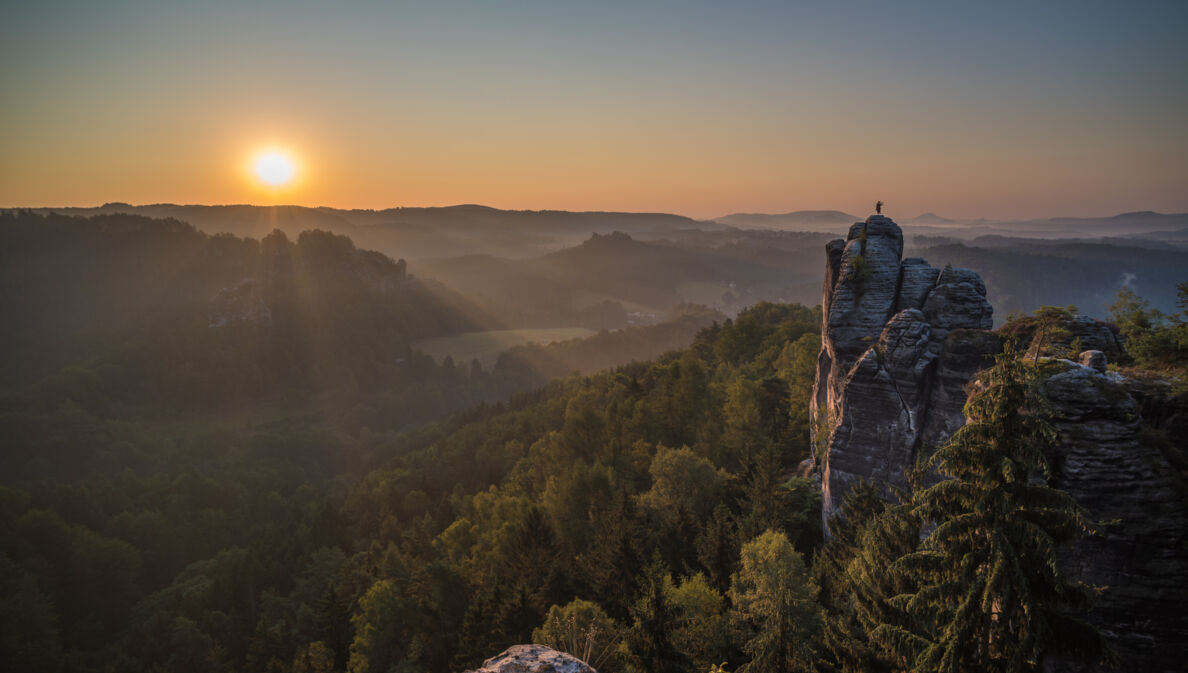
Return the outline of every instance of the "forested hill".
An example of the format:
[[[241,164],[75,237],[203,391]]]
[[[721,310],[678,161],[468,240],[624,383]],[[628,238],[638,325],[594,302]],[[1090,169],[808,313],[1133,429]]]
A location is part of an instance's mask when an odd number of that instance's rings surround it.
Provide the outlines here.
[[[38,208],[35,212],[42,214],[59,213],[84,216],[126,214],[182,220],[209,234],[230,233],[239,236],[261,238],[277,228],[293,238],[305,230],[318,229],[349,236],[361,247],[412,260],[467,254],[485,253],[514,258],[530,257],[578,243],[592,233],[629,232],[671,233],[686,229],[719,230],[723,225],[663,213],[591,212],[504,210],[474,204],[439,207],[403,207],[378,210],[342,209],[323,207],[233,205],[198,205],[109,203],[97,208]]]
[[[181,222],[122,215],[79,218],[18,213],[0,216],[0,312],[5,320],[0,353],[3,411],[0,428],[6,442],[0,461],[3,483],[18,483],[31,478],[67,479],[96,470],[179,468],[173,462],[185,449],[169,441],[222,428],[280,428],[285,436],[337,428],[389,430],[417,425],[507,394],[490,376],[472,377],[466,367],[444,366],[410,348],[415,339],[491,327],[483,312],[441,285],[410,277],[403,262],[356,248],[348,238],[318,231],[304,232],[294,242],[278,231],[258,241],[226,235],[208,236]],[[147,431],[144,421],[178,426]]]
[[[89,218],[11,213],[0,215],[0,311],[6,323],[0,368],[6,387],[63,366],[87,362],[118,346],[127,349],[130,338],[144,361],[167,352],[179,362],[196,359],[195,366],[211,351],[242,350],[239,357],[256,361],[234,363],[241,378],[301,376],[285,367],[326,371],[325,376],[367,376],[371,366],[405,356],[413,339],[489,327],[485,314],[442,286],[408,278],[404,262],[356,248],[348,238],[314,230],[304,232],[293,242],[278,230],[258,241],[226,235],[209,236],[182,222],[129,215],[108,215]]]
[[[175,444],[173,452],[201,454],[184,473],[140,478],[127,471],[78,481],[0,491],[0,586],[5,597],[0,624],[6,639],[27,645],[2,651],[21,670],[137,671],[414,670],[441,673],[469,667],[512,643],[525,642],[562,606],[601,614],[609,636],[631,644],[602,670],[620,670],[627,657],[647,655],[647,625],[676,605],[683,624],[672,635],[682,661],[700,671],[722,661],[740,662],[749,635],[732,636],[725,626],[725,598],[746,543],[757,536],[778,558],[804,570],[802,556],[820,536],[815,486],[789,477],[808,452],[807,403],[819,342],[820,312],[796,306],[760,305],[729,323],[702,331],[693,347],[650,363],[589,377],[561,380],[502,409],[480,410],[452,424],[379,443],[322,433],[261,437],[215,433]],[[330,451],[346,457],[363,444],[392,456],[389,465],[360,479],[333,479],[343,465],[307,460]],[[155,439],[143,435],[126,440],[147,449]]]
[[[231,433],[238,442],[250,437],[244,460],[282,461],[290,449],[319,465],[354,469],[394,432],[411,429],[481,404],[540,387],[554,376],[601,369],[633,360],[646,360],[689,343],[698,330],[722,316],[690,309],[659,325],[596,334],[592,339],[519,349],[488,372],[469,360],[437,362],[412,347],[420,339],[499,327],[482,309],[437,282],[409,275],[404,261],[356,248],[348,238],[314,229],[291,240],[278,230],[258,241],[227,235],[209,236],[177,220],[155,220],[133,215],[107,215],[85,218],[17,212],[0,215],[0,312],[7,326],[0,334],[0,434],[6,441],[0,454],[0,483],[17,484],[39,479],[69,480],[88,474],[125,470],[178,472],[203,461],[188,442],[205,447],[212,434]],[[347,451],[311,449],[319,443],[367,448]]]
[[[578,245],[532,259],[514,261],[486,255],[458,257],[421,264],[424,274],[439,279],[511,322],[529,325],[573,324],[598,306],[618,308],[623,323],[629,315],[664,315],[679,303],[699,303],[731,313],[761,301],[810,303],[819,300],[821,250],[830,235],[781,232],[682,232],[678,235],[652,234],[645,237],[618,232],[592,235]]]
[[[536,641],[564,647],[568,620],[597,628],[601,672],[732,670],[891,671],[897,666],[869,634],[903,620],[892,601],[916,580],[887,569],[919,545],[926,528],[909,500],[888,506],[877,487],[855,487],[834,541],[821,543],[820,485],[797,476],[810,453],[808,405],[821,346],[821,309],[761,303],[718,325],[713,314],[692,311],[672,323],[509,352],[493,370],[437,363],[408,349],[411,338],[484,326],[482,314],[440,287],[412,278],[398,261],[358,249],[345,237],[318,231],[254,240],[203,234],[183,223],[124,216],[92,218],[11,214],[0,217],[6,388],[0,413],[0,671],[318,671],[446,673],[470,668],[512,644]],[[1117,321],[1141,364],[1183,370],[1186,315],[1162,315],[1133,294],[1122,293]],[[475,404],[543,384],[541,378],[668,344],[709,321],[688,348],[610,371],[561,379],[502,404]],[[602,236],[591,244],[642,249],[635,241]],[[879,368],[895,351],[865,346]],[[1151,435],[1162,446],[1178,425],[1166,424]],[[463,414],[427,427],[425,420],[464,408]]]

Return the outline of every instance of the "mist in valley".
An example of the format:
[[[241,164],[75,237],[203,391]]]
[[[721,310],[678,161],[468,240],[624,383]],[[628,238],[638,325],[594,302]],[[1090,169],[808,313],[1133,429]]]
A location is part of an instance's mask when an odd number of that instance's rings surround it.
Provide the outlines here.
[[[0,426],[0,671],[43,673],[948,673],[981,671],[1066,673],[1181,670],[1188,644],[1188,133],[1188,14],[1183,3],[869,3],[862,7],[815,3],[210,3],[110,1],[7,6],[0,52]]]

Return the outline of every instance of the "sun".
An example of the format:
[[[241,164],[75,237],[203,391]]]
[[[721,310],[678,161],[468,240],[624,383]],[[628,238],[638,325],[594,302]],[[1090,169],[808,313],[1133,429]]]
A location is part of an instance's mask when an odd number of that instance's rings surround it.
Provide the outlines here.
[[[279,187],[289,184],[294,178],[296,174],[296,163],[288,153],[280,150],[266,150],[257,155],[252,164],[252,169],[256,177],[265,184],[272,187]]]

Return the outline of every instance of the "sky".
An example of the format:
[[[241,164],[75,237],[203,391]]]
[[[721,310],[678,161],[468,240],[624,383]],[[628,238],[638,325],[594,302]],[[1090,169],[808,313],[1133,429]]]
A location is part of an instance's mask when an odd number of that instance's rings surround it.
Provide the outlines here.
[[[836,209],[862,215],[880,198],[892,216],[911,217],[927,210],[947,217],[1017,219],[1059,216],[1102,216],[1137,210],[1188,213],[1188,2],[1182,0],[938,2],[519,2],[232,2],[0,0],[0,206],[90,206],[112,201],[135,203],[281,203],[358,209],[479,203],[499,208],[670,212],[706,218],[730,213]],[[253,155],[266,148],[282,148],[297,161],[296,180],[283,187],[266,187],[247,170]]]

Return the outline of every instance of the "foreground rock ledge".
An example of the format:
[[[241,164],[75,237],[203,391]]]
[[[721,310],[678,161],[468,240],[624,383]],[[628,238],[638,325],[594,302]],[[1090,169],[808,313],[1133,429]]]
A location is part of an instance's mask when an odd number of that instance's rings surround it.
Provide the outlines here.
[[[502,653],[486,660],[481,668],[463,673],[598,673],[595,669],[578,659],[570,655],[545,646],[532,644],[533,645],[516,645],[509,648]]]

